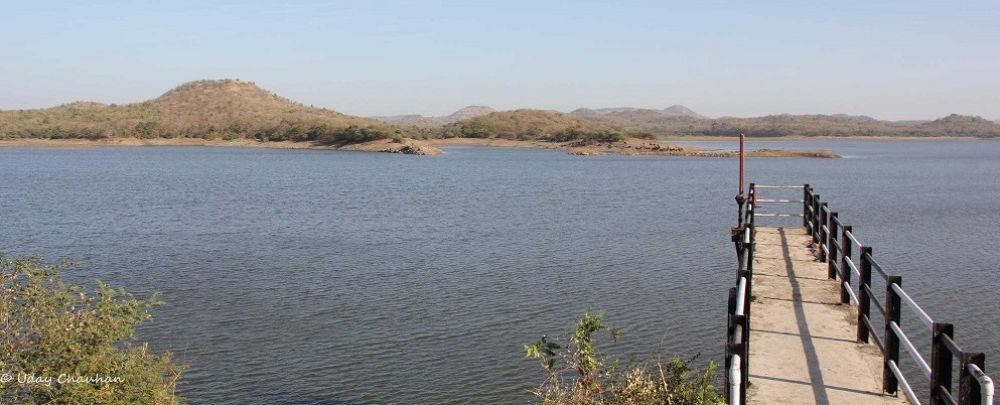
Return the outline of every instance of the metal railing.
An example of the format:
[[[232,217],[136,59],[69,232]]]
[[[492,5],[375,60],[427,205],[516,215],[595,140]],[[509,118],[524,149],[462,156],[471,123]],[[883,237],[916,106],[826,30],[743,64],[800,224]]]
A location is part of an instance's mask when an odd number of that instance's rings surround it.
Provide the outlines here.
[[[733,405],[745,404],[749,375],[750,313],[751,309],[753,256],[755,235],[753,226],[754,216],[752,204],[747,204],[746,210],[740,212],[739,225],[733,229],[732,238],[737,250],[738,264],[736,286],[729,289],[727,326],[725,354],[726,369],[725,378],[725,395],[729,403]],[[755,191],[751,185],[748,199],[753,200]]]
[[[984,353],[964,351],[954,342],[954,325],[934,321],[903,288],[901,277],[888,274],[874,258],[871,247],[863,245],[854,234],[851,226],[843,224],[838,216],[807,183],[803,188],[802,211],[803,225],[812,237],[813,248],[819,260],[826,262],[830,279],[839,279],[842,304],[857,304],[857,342],[870,344],[870,337],[883,355],[883,392],[896,395],[900,387],[911,403],[921,404],[913,385],[905,378],[899,367],[901,347],[907,352],[927,380],[927,397],[931,405],[944,404],[993,404],[993,381],[983,372],[985,359]],[[904,304],[914,311],[921,322],[931,331],[931,357],[929,362],[924,359],[901,326],[901,311]],[[879,275],[887,283],[881,302],[871,285],[873,274]],[[881,339],[870,317],[873,308],[879,311],[885,321],[880,327],[884,332]],[[955,358],[959,361],[957,399],[952,389],[954,377],[952,373]],[[858,292],[855,296],[853,287],[856,283]],[[858,258],[857,264],[851,257],[856,254]],[[750,206],[755,204],[751,197]]]

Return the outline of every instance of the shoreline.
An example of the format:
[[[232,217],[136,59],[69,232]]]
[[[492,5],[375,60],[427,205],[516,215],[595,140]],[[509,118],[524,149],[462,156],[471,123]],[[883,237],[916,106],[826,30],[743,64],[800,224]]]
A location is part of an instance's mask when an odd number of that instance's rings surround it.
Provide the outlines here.
[[[949,137],[945,136],[925,137],[901,136],[813,136],[791,135],[789,136],[767,137],[746,137],[746,142],[789,141],[804,141],[827,140],[835,141],[846,140],[894,141],[913,141],[917,140],[938,141],[946,141],[950,140],[963,141],[989,140],[1000,139],[1000,138],[983,138],[963,136],[964,137]],[[733,141],[739,138],[735,136],[706,136],[699,135],[695,136],[667,136],[657,137],[656,140],[674,142],[690,141],[694,142],[715,141]]]
[[[313,142],[295,142],[289,141],[263,142],[252,139],[220,140],[208,140],[196,138],[160,138],[150,139],[128,138],[108,138],[99,140],[77,139],[0,139],[0,148],[80,148],[103,147],[176,147],[190,146],[213,147],[238,147],[292,149],[310,149],[342,151],[396,153],[418,155],[436,155],[445,153],[438,147],[459,146],[521,148],[561,150],[573,155],[587,156],[592,155],[659,156],[710,157],[728,158],[737,156],[733,151],[664,143],[662,139],[651,140],[631,138],[618,142],[585,142],[579,141],[557,142],[530,140],[523,141],[494,138],[450,138],[419,140],[405,139],[398,141],[384,139],[355,144],[341,145],[319,145]],[[842,156],[828,150],[789,150],[760,148],[747,151],[747,157],[793,157],[838,158]]]

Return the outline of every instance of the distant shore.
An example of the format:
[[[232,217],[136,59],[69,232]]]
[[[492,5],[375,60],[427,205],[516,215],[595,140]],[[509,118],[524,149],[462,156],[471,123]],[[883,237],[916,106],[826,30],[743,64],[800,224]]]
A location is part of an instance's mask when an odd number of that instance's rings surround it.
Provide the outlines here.
[[[151,139],[129,138],[108,138],[99,140],[76,139],[12,139],[0,140],[0,148],[6,148],[117,147],[174,146],[243,147],[298,149],[317,149],[347,151],[378,152],[425,155],[434,155],[445,153],[438,147],[459,146],[507,147],[562,150],[574,155],[601,155],[605,154],[655,156],[736,157],[736,152],[683,145],[671,145],[658,140],[630,138],[622,142],[583,142],[579,141],[557,142],[530,140],[523,141],[492,138],[453,138],[418,140],[409,139],[395,140],[385,139],[362,143],[337,146],[321,145],[310,142],[263,142],[251,139],[221,140],[210,140],[195,138],[157,138]],[[801,157],[836,158],[841,156],[830,150],[785,150],[768,148],[747,151],[749,157]],[[731,140],[734,138],[718,138],[718,140]],[[691,141],[703,140],[684,138]]]
[[[790,136],[764,137],[746,137],[747,142],[786,141],[819,140],[861,140],[884,141],[902,141],[925,140],[937,141],[958,140],[983,140],[1000,139],[1000,138],[958,137],[939,136],[935,137],[881,136],[811,136],[794,135]],[[707,141],[736,141],[738,138],[734,136],[663,136],[656,139],[669,142],[688,141],[694,141],[698,142]]]
[[[107,138],[94,140],[82,139],[0,139],[0,148],[75,148],[108,147],[206,146],[211,147],[242,147],[292,149],[315,149],[399,153],[423,154],[434,155],[442,151],[429,148],[420,153],[419,144],[415,141],[406,139],[401,142],[394,142],[388,139],[356,144],[352,144],[340,146],[317,144],[313,142],[274,141],[264,142],[253,139],[217,140],[209,140],[198,138],[155,138],[151,139],[129,138]]]

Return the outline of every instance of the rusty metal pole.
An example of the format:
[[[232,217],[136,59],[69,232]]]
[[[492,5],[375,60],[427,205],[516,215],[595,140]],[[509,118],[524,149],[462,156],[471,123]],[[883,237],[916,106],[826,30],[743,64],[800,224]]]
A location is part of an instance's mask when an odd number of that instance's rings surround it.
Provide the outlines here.
[[[744,133],[741,132],[739,138],[739,170],[738,193],[736,197],[736,201],[738,206],[738,211],[739,215],[738,220],[742,222],[742,215],[744,203],[746,202],[746,198],[744,186],[745,186],[745,170],[744,161],[745,151],[744,146],[745,138]]]

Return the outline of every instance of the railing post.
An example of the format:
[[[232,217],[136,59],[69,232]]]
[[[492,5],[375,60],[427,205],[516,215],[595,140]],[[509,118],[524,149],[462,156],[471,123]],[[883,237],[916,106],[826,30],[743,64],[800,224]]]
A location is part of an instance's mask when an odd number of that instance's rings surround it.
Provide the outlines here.
[[[870,332],[864,318],[870,319],[870,297],[867,291],[871,289],[871,263],[868,258],[872,253],[872,247],[861,246],[859,250],[859,259],[860,263],[859,268],[860,275],[859,280],[859,297],[858,324],[857,341],[868,344]]]
[[[835,212],[830,212],[828,223],[829,234],[827,236],[826,244],[827,248],[828,276],[831,279],[835,279],[837,274],[835,270],[836,262],[838,258],[838,249],[835,249],[835,242],[837,238],[838,229],[836,220],[839,214]]]
[[[813,211],[813,215],[812,219],[813,223],[812,229],[813,229],[812,239],[814,248],[817,246],[819,233],[819,223],[820,195],[814,194],[812,198]]]
[[[901,285],[901,277],[897,276],[888,276],[886,283],[886,289],[885,310],[886,308],[884,339],[885,346],[883,366],[883,389],[886,393],[893,394],[897,393],[898,385],[898,381],[895,375],[889,367],[889,361],[899,364],[899,346],[900,342],[899,338],[892,329],[890,324],[894,322],[898,325],[900,324],[900,315],[901,297],[892,289],[892,285]]]
[[[852,244],[851,240],[848,236],[848,232],[852,232],[852,226],[848,226],[844,225],[842,230],[841,243],[841,258],[840,262],[841,276],[841,302],[850,304],[850,296],[847,289],[849,287],[842,284],[847,283],[850,285],[852,277],[851,267],[847,263],[852,253]]]
[[[810,220],[808,217],[808,210],[811,203],[810,201],[811,191],[809,184],[805,184],[803,188],[803,213],[802,211],[803,219],[803,227],[809,228]]]
[[[937,391],[940,389],[949,393],[951,392],[952,366],[953,353],[946,347],[943,340],[945,335],[953,340],[954,336],[954,330],[952,324],[936,322],[932,324],[932,341],[931,366],[930,389],[930,405],[940,405],[948,403],[940,398]]]
[[[962,354],[961,363],[960,361],[959,397],[958,401],[960,405],[980,405],[982,402],[982,395],[980,390],[979,383],[973,375],[968,371],[968,364],[974,364],[984,371],[985,355],[982,353],[969,353],[967,352]]]
[[[828,243],[827,231],[822,230],[825,225],[829,231],[828,220],[828,216],[822,212],[825,210],[823,209],[827,207],[827,203],[823,202],[819,204],[820,208],[819,215],[820,216],[819,237],[818,244],[819,242],[818,251],[819,261],[826,262],[827,260],[827,255],[822,248],[822,245]]]

